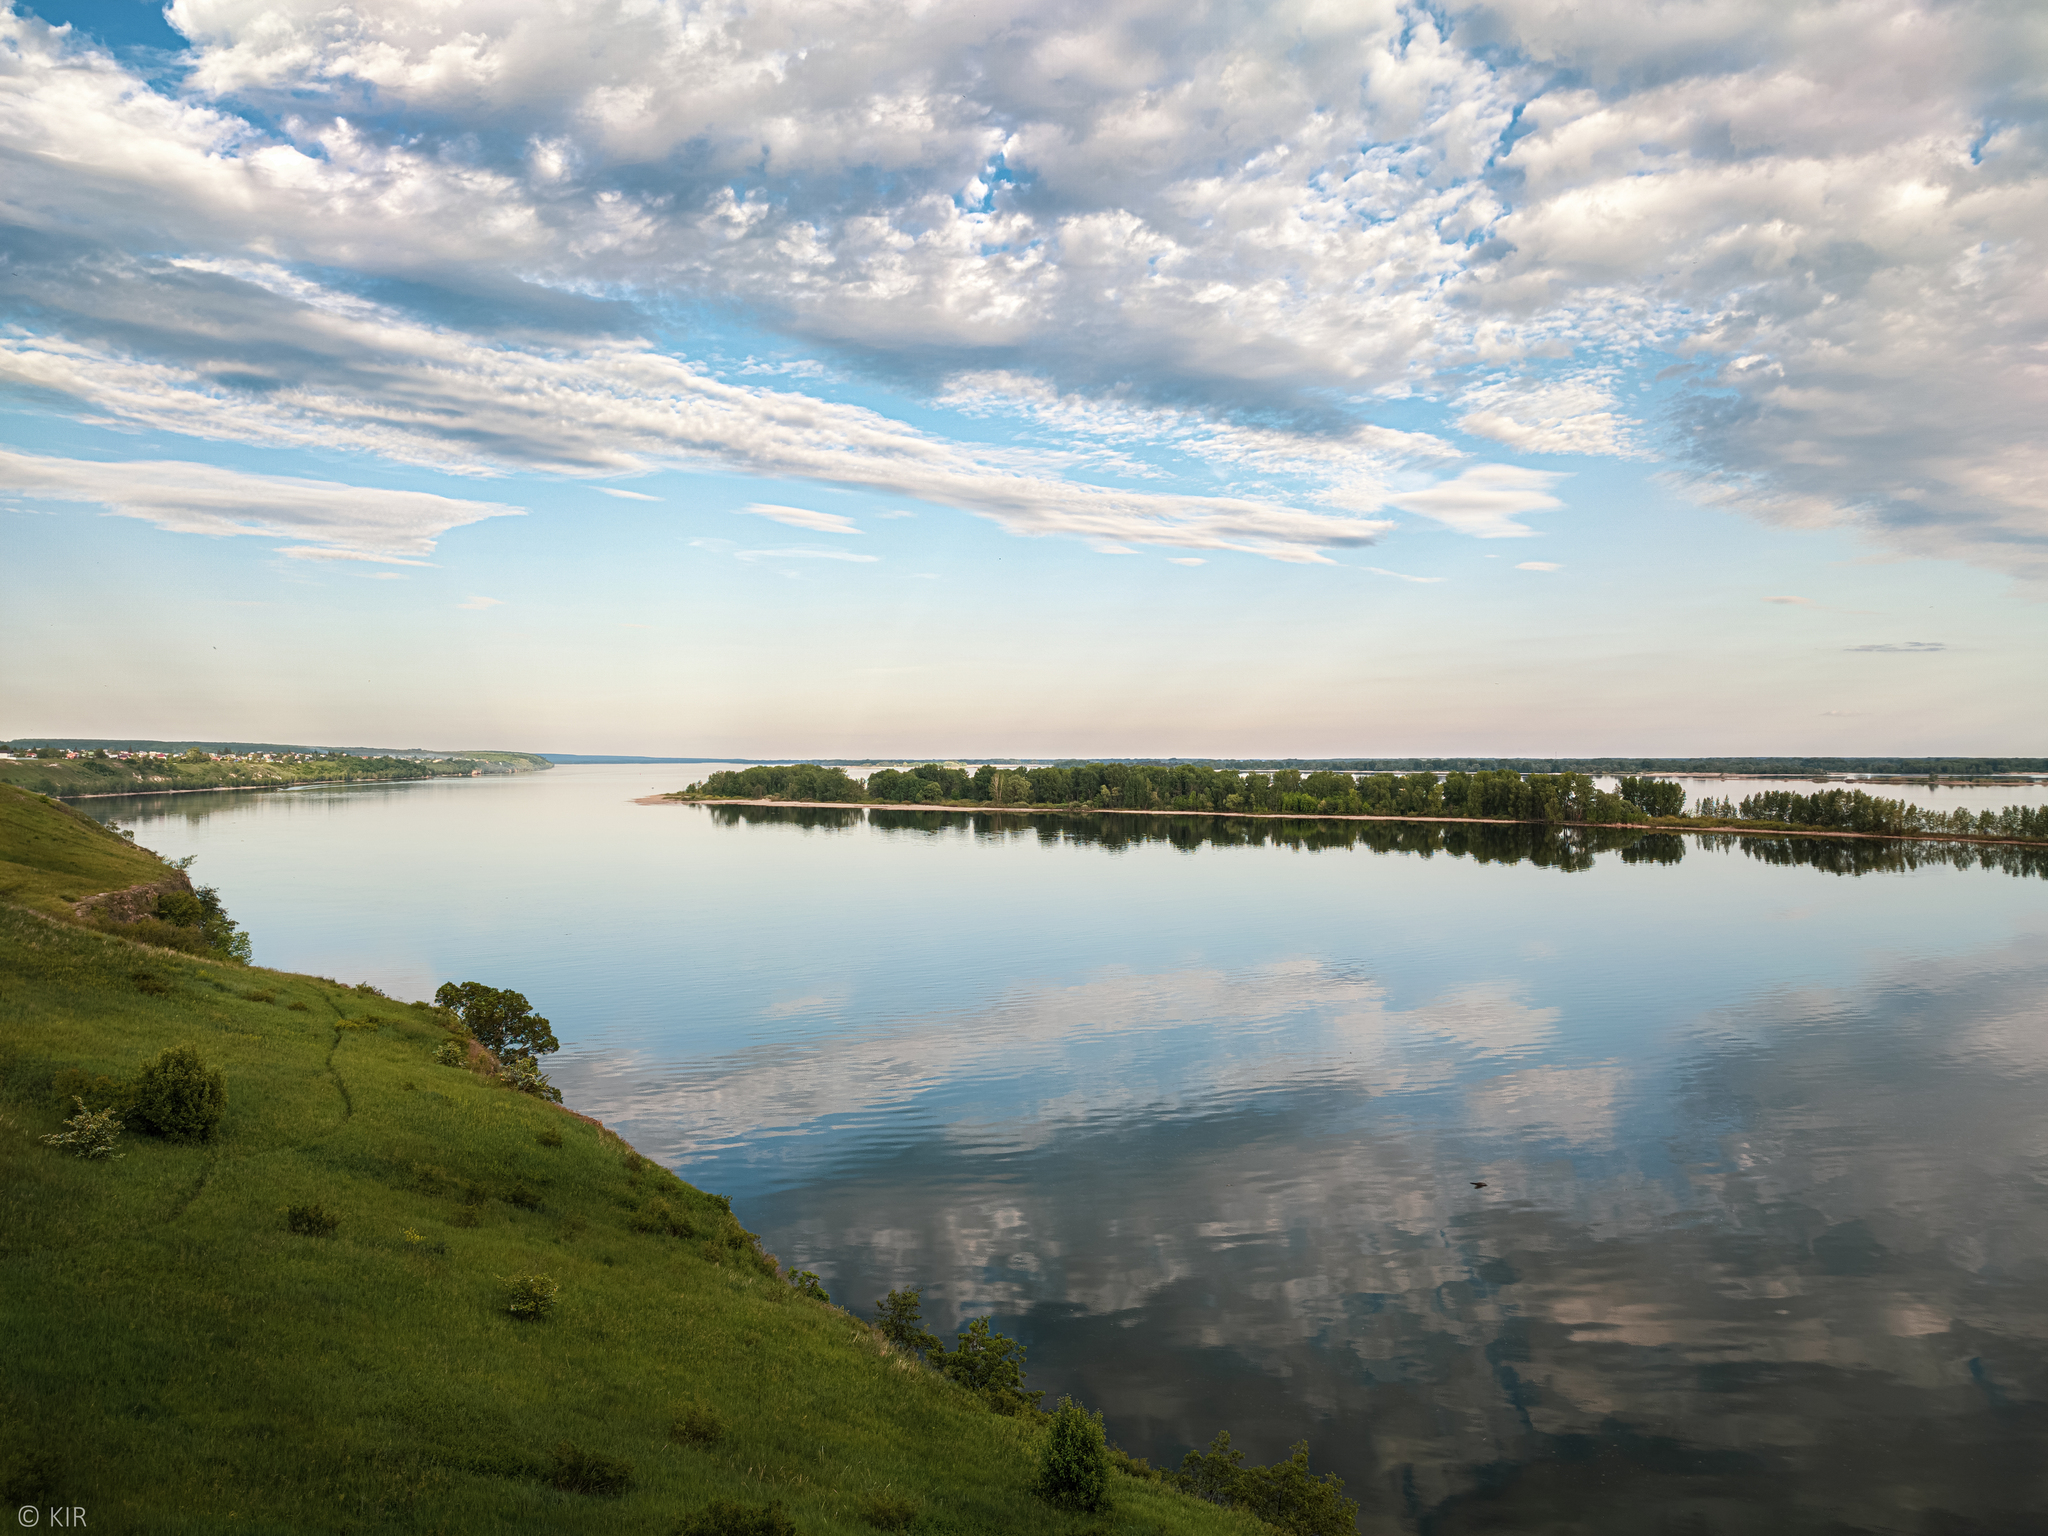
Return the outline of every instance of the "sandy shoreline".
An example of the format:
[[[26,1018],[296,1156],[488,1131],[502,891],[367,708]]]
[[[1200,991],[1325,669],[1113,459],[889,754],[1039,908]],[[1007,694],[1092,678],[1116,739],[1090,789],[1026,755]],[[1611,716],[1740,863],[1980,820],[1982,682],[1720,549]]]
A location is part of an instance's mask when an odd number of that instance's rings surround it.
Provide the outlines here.
[[[1386,822],[1451,825],[1562,826],[1643,832],[1731,834],[1748,837],[1806,837],[1885,841],[1944,842],[2002,846],[2048,847],[2040,841],[1948,833],[1870,833],[1825,829],[1787,829],[1738,824],[1667,826],[1636,823],[1554,823],[1497,818],[1330,813],[1228,812],[1097,807],[1009,807],[880,802],[832,802],[762,799],[683,799],[663,794],[634,798],[634,805],[662,804],[832,809],[854,811],[883,810],[934,811],[954,813],[1036,815],[1057,814],[1351,822]]]

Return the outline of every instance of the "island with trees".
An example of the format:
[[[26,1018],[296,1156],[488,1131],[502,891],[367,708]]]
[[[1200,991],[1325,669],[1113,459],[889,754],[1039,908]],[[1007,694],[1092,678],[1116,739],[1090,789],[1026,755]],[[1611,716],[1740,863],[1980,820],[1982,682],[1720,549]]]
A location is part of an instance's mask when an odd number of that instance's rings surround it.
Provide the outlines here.
[[[1232,816],[1326,817],[1493,822],[2010,841],[2048,841],[2048,806],[2009,806],[1997,811],[1940,810],[1845,787],[1808,794],[1774,789],[1734,802],[1704,797],[1687,812],[1685,786],[1668,779],[1624,773],[1609,790],[1583,772],[1525,773],[1507,769],[1359,773],[1337,769],[1244,772],[1202,764],[1094,762],[1074,765],[966,767],[939,763],[875,770],[862,782],[841,767],[810,763],[753,766],[716,772],[682,790],[657,799],[687,802],[742,802]]]

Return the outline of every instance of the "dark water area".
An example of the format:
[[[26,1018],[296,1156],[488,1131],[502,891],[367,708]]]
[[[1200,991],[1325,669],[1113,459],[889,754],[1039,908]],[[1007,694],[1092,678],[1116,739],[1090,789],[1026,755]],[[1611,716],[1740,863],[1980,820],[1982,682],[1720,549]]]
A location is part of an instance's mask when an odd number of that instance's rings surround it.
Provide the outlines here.
[[[1166,1462],[1224,1428],[1258,1462],[1302,1439],[1360,1502],[1367,1532],[2016,1532],[2041,1528],[2048,1477],[2048,887],[2035,849],[1387,824],[633,806],[672,780],[637,765],[565,768],[530,778],[95,804],[166,854],[190,854],[256,936],[258,961],[422,995],[449,978],[519,987],[552,1019],[565,1048],[550,1068],[571,1101],[734,1205],[773,1250],[863,1314],[887,1288],[920,1283],[938,1325],[987,1314],[1028,1345],[1031,1384],[1099,1406],[1121,1445]]]

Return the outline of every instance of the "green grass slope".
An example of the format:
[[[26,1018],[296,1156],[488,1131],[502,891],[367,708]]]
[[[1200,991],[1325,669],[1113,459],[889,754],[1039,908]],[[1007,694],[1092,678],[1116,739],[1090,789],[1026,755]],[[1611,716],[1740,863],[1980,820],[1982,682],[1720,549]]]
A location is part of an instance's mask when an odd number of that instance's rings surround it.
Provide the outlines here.
[[[0,784],[0,901],[53,914],[68,914],[72,904],[97,893],[157,882],[172,874],[169,868],[156,856],[79,812],[11,786]]]
[[[441,1014],[337,983],[156,950],[13,906],[0,907],[0,1470],[7,1501],[84,1507],[90,1530],[167,1532],[518,1531],[671,1532],[714,1499],[783,1504],[797,1531],[1246,1532],[1257,1524],[1146,1481],[1117,1476],[1111,1515],[1065,1516],[1031,1495],[1037,1426],[991,1413],[962,1389],[888,1351],[863,1321],[792,1291],[722,1203],[641,1158],[600,1127],[432,1056],[448,1038]],[[119,1161],[87,1162],[42,1143],[68,1113],[59,1090],[125,1079],[170,1045],[190,1045],[226,1076],[226,1118],[209,1142],[179,1145],[129,1131]],[[132,883],[140,854],[75,827],[63,809],[5,796],[4,851],[16,903],[56,884]],[[563,1447],[632,1466],[626,1491],[609,1497],[557,1487]],[[506,1278],[531,1273],[560,1284],[555,1312],[535,1322],[508,1313]],[[329,1236],[290,1231],[286,1209],[319,1204],[340,1220]],[[717,1437],[675,1432],[692,1419]]]

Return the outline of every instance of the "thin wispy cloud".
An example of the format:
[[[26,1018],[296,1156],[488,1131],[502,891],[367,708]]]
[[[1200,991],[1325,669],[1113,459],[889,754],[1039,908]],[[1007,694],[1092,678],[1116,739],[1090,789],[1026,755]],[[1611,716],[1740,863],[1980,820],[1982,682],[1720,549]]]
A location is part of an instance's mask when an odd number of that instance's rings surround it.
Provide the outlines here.
[[[661,502],[663,498],[650,494],[612,487],[599,487],[601,494],[614,498],[644,502]]]
[[[480,611],[503,605],[503,600],[486,596],[474,595],[466,600],[456,605],[457,609]]]
[[[1844,648],[1849,652],[1915,654],[1940,652],[1951,649],[1946,643],[1915,641],[1867,644]]]
[[[833,549],[785,548],[770,550],[739,550],[734,552],[734,558],[748,562],[787,559],[834,561],[852,563],[877,563],[882,557]]]
[[[1563,568],[1560,563],[1539,561],[1519,562],[1514,569],[1544,573],[1555,572]]]
[[[753,504],[737,510],[739,515],[759,517],[781,524],[809,531],[853,535],[860,534],[861,530],[846,516],[795,507],[770,504]]]

